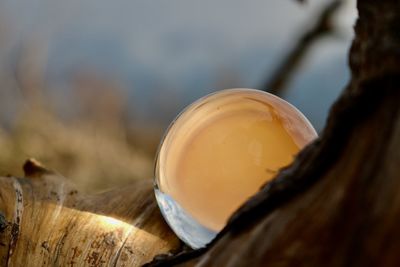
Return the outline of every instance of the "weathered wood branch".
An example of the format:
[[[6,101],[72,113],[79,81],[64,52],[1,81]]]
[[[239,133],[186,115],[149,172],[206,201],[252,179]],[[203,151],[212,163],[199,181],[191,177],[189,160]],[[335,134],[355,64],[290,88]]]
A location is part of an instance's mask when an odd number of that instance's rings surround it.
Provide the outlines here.
[[[276,69],[264,84],[262,84],[261,89],[276,95],[280,96],[284,94],[290,82],[301,64],[314,44],[323,37],[335,33],[335,28],[333,24],[333,19],[345,0],[333,0],[324,7],[321,11],[312,27],[303,33],[286,56],[285,56]]]
[[[148,180],[135,181],[131,186],[92,196],[85,196],[81,194],[61,176],[46,169],[35,161],[29,159],[24,167],[26,178],[8,177],[0,177],[0,266],[139,266],[151,260],[155,255],[177,249],[181,246],[179,241],[163,221],[160,214],[154,198],[152,182]]]

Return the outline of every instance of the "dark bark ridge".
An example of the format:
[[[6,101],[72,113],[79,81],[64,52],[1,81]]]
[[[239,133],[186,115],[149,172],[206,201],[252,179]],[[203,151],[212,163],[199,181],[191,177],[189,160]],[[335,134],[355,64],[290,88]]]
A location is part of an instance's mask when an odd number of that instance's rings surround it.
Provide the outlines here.
[[[349,57],[352,79],[340,98],[332,108],[327,126],[320,138],[301,152],[291,166],[281,171],[274,181],[268,184],[235,213],[226,227],[208,247],[202,250],[187,252],[175,256],[157,258],[147,266],[169,266],[180,263],[188,267],[200,262],[202,266],[347,266],[399,266],[400,259],[397,252],[400,245],[400,232],[396,224],[400,219],[400,175],[398,171],[400,158],[400,1],[386,0],[359,0],[358,4],[359,18],[355,27],[355,36]]]

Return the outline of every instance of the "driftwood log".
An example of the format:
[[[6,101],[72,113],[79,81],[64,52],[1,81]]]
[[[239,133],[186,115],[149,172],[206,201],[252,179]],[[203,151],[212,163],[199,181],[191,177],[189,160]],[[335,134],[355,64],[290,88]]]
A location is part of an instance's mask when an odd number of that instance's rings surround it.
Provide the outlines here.
[[[26,178],[6,177],[0,177],[0,266],[136,266],[140,266],[149,261],[156,255],[178,249],[180,242],[162,220],[153,193],[152,180],[138,180],[130,186],[93,196],[83,196],[61,176],[44,168],[34,160],[28,160],[24,166]]]
[[[358,0],[359,18],[355,27],[355,38],[349,56],[352,79],[342,95],[332,108],[327,126],[320,138],[302,151],[291,166],[281,171],[275,179],[265,186],[233,215],[229,223],[213,242],[203,249],[194,251],[182,251],[180,243],[164,223],[155,204],[150,181],[138,181],[129,187],[94,196],[82,196],[63,179],[32,161],[28,161],[25,166],[26,178],[5,177],[0,179],[0,266],[139,266],[147,262],[147,266],[381,266],[400,266],[400,231],[398,225],[400,219],[400,0]],[[171,251],[175,252],[152,258],[157,254],[162,254]]]

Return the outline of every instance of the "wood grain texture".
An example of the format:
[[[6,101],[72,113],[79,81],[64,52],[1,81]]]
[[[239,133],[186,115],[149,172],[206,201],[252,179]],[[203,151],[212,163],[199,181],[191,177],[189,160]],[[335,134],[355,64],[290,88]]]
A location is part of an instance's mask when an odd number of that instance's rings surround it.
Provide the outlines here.
[[[139,266],[151,260],[156,254],[165,253],[178,248],[181,244],[162,219],[154,197],[152,180],[138,180],[128,187],[117,189],[94,196],[83,196],[64,178],[57,174],[46,169],[35,161],[29,160],[24,167],[27,177],[23,178],[11,177],[0,177],[0,266]]]

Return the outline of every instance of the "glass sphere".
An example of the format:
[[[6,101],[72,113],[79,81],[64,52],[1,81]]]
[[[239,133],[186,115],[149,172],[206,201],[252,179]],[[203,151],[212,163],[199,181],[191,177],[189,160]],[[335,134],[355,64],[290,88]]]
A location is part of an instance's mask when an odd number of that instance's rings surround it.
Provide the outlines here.
[[[274,177],[281,168],[291,163],[295,155],[306,145],[317,137],[317,133],[304,115],[289,103],[269,93],[251,89],[227,89],[203,97],[187,107],[171,124],[160,145],[155,165],[155,194],[162,213],[167,222],[180,239],[193,248],[199,248],[208,244],[224,226],[234,211],[259,190],[261,186]]]

